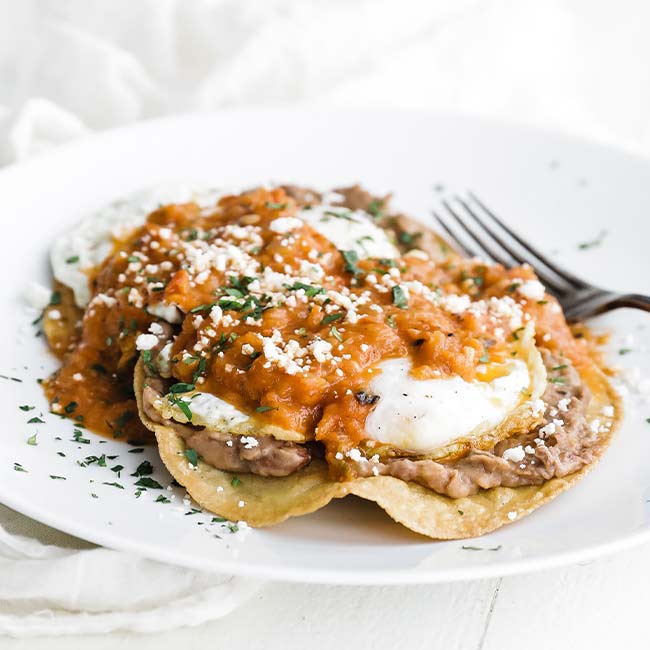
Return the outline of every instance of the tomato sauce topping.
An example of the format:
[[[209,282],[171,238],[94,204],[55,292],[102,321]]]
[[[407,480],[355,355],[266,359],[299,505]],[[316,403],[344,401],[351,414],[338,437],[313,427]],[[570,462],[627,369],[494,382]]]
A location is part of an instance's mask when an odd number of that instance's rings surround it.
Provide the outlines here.
[[[92,299],[65,353],[62,368],[44,383],[54,411],[76,418],[95,431],[132,440],[147,435],[137,416],[132,384],[138,339],[155,321],[164,325],[172,342],[168,364],[173,381],[215,395],[271,424],[340,446],[342,434],[351,445],[363,439],[363,423],[370,407],[363,391],[381,360],[393,357],[411,357],[414,376],[422,379],[458,375],[468,381],[480,380],[479,365],[504,363],[513,353],[513,345],[528,321],[535,320],[538,343],[565,354],[578,365],[588,357],[584,344],[573,337],[555,300],[544,293],[530,267],[507,269],[452,255],[444,262],[434,262],[423,250],[404,251],[392,258],[362,258],[353,250],[340,250],[312,226],[296,217],[301,207],[281,189],[260,190],[224,197],[210,210],[191,204],[165,206],[149,215],[145,224],[114,244],[114,251],[91,276]],[[332,218],[346,219],[344,208]]]

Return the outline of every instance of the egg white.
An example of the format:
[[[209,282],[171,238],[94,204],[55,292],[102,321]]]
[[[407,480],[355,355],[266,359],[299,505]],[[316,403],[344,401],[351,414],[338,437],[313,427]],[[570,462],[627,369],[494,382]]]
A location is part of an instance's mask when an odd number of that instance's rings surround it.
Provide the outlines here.
[[[517,356],[504,363],[506,374],[489,381],[476,380],[469,382],[459,376],[431,379],[416,379],[410,375],[412,364],[409,358],[388,359],[377,365],[380,372],[370,382],[367,391],[380,398],[366,419],[365,430],[369,438],[399,449],[420,454],[428,454],[457,441],[476,439],[503,423],[517,411],[533,413],[546,385],[546,373],[539,352],[534,346],[532,325],[529,325]]]

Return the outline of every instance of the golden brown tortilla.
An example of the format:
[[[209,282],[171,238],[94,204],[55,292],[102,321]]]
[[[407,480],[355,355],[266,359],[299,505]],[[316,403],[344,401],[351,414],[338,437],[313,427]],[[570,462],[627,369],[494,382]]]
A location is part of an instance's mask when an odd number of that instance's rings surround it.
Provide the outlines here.
[[[310,513],[326,505],[331,499],[353,494],[376,503],[396,521],[414,531],[435,539],[458,539],[482,535],[521,518],[555,497],[578,481],[593,467],[594,463],[569,476],[550,480],[541,485],[512,488],[493,488],[465,498],[453,499],[436,493],[417,484],[386,476],[362,478],[347,482],[335,482],[328,479],[325,462],[316,460],[296,474],[281,478],[266,478],[248,474],[237,477],[241,483],[232,486],[233,474],[219,470],[200,461],[196,469],[190,465],[184,455],[185,448],[184,439],[171,428],[154,423],[144,413],[141,402],[145,374],[140,361],[135,370],[135,391],[141,418],[144,424],[155,433],[163,463],[174,477],[202,507],[232,520],[245,520],[250,526],[259,527],[273,525],[290,517]],[[596,418],[612,424],[609,432],[600,434],[598,446],[601,454],[608,445],[622,412],[620,401],[602,372],[595,367],[582,377],[593,395],[588,411],[589,420]],[[615,418],[603,418],[602,407],[609,404],[615,405]]]

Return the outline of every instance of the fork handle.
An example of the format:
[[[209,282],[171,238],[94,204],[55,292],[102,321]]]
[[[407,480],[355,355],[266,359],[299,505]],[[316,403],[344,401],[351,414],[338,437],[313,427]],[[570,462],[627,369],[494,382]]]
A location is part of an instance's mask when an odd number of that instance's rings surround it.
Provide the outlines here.
[[[639,294],[622,294],[615,297],[612,301],[608,309],[613,309],[621,307],[626,307],[640,309],[646,311],[650,311],[650,296],[647,296]]]
[[[602,291],[591,295],[590,297],[579,302],[573,305],[567,305],[564,310],[566,317],[569,321],[576,321],[583,320],[591,316],[604,313],[619,308],[625,307],[638,309],[650,312],[650,296],[638,294],[619,294]]]

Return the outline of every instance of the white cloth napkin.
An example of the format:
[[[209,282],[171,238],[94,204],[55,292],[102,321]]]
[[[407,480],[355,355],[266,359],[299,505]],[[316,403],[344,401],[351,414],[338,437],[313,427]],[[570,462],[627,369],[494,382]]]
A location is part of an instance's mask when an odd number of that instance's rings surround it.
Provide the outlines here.
[[[1,506],[0,508],[0,573],[0,633],[17,637],[104,633],[111,631],[125,631],[151,633],[183,626],[193,626],[225,615],[254,595],[259,587],[259,581],[190,570],[163,564],[130,554],[92,546],[29,520]],[[24,531],[47,540],[48,544],[20,532]]]
[[[647,63],[650,47],[644,28],[650,18],[650,3],[624,0],[616,4],[573,0],[317,0],[23,0],[0,0],[0,164],[14,162],[95,130],[178,111],[205,110],[228,106],[299,102],[304,104],[415,107],[465,111],[559,128],[650,152],[650,88]],[[157,631],[225,615],[255,591],[255,582],[194,572],[99,548],[93,548],[23,518],[0,506],[0,633],[22,636],[42,634],[104,633],[112,630]]]

